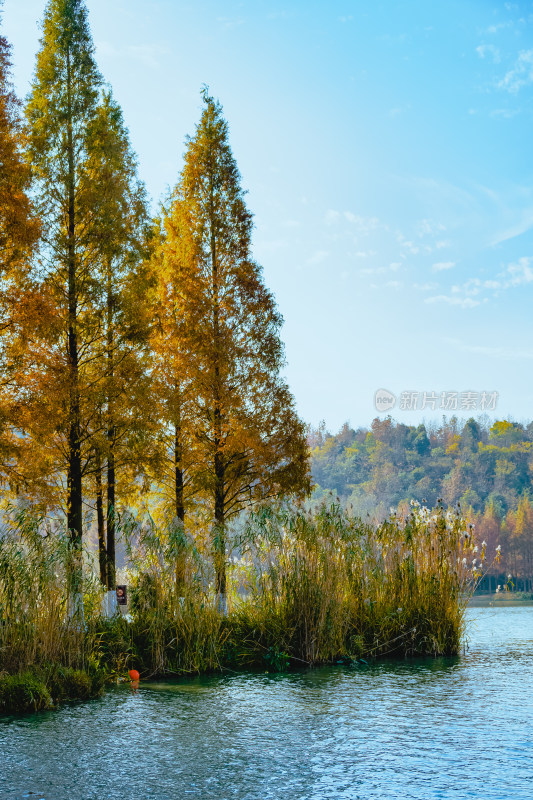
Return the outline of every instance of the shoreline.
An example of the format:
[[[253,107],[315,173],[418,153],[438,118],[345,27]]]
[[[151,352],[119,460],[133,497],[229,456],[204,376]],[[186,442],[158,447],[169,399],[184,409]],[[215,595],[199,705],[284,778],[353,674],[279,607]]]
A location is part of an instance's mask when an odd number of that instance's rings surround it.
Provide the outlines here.
[[[522,606],[533,605],[533,596],[521,597],[522,593],[506,592],[504,593],[482,594],[472,596],[468,602],[468,607],[493,607],[491,606],[505,607]]]

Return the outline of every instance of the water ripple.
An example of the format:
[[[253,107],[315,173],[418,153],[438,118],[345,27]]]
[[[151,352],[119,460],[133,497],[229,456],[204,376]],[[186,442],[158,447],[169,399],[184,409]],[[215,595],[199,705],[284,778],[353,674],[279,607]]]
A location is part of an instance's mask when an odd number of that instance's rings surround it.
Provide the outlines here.
[[[460,658],[385,663],[354,669],[338,667],[287,675],[235,675],[144,685],[135,695],[125,686],[108,692],[103,699],[63,708],[59,711],[4,720],[0,725],[0,800],[100,800],[119,797],[123,800],[230,800],[280,800],[339,800],[411,798],[415,800],[508,800],[532,800],[533,736],[531,724],[533,672],[533,607],[470,610],[469,644]]]

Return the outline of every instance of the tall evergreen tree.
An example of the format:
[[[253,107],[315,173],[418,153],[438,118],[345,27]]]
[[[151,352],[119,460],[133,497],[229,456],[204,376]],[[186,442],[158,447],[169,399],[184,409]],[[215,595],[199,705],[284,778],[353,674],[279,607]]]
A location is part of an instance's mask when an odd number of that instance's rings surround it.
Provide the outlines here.
[[[45,228],[41,276],[55,310],[55,321],[42,338],[40,368],[35,370],[32,392],[35,410],[29,423],[35,439],[46,441],[48,451],[55,449],[57,456],[49,470],[56,469],[60,489],[66,489],[66,518],[73,549],[81,554],[83,515],[83,479],[92,475],[91,487],[96,499],[102,581],[112,590],[115,585],[115,522],[117,457],[123,458],[126,443],[135,438],[135,450],[143,437],[141,405],[148,406],[142,360],[145,322],[140,296],[144,293],[144,242],[147,214],[144,188],[137,178],[135,162],[120,109],[109,92],[103,90],[101,77],[96,66],[85,4],[80,0],[48,0],[35,75],[26,110],[30,131],[30,152],[37,181],[40,209]],[[107,514],[104,513],[103,490],[107,493]],[[65,468],[66,488],[60,474]],[[78,568],[72,588],[81,575]]]
[[[187,319],[183,312],[183,291],[187,265],[182,262],[180,254],[186,248],[184,238],[187,234],[186,230],[177,231],[168,215],[163,226],[157,221],[157,244],[152,255],[152,268],[155,279],[153,299],[154,324],[151,333],[151,344],[153,360],[153,395],[157,402],[160,424],[156,465],[154,477],[166,517],[174,520],[171,529],[175,533],[176,556],[176,589],[178,596],[182,595],[185,576],[185,533],[186,515],[192,504],[193,498],[201,492],[202,486],[196,467],[202,456],[197,451],[196,387],[192,378],[191,359],[193,354],[188,350]]]
[[[219,104],[203,90],[204,108],[194,136],[188,140],[184,164],[165,223],[167,236],[164,247],[172,264],[178,295],[172,299],[180,318],[179,347],[187,356],[183,365],[195,399],[195,479],[210,498],[213,516],[213,546],[216,574],[216,592],[226,601],[226,525],[229,518],[254,502],[292,492],[305,493],[309,487],[307,448],[304,426],[295,413],[293,398],[280,373],[284,363],[283,348],[279,335],[282,320],[273,298],[264,285],[260,268],[251,256],[252,217],[245,204],[240,175],[228,141],[228,127]]]
[[[109,92],[105,92],[89,130],[85,171],[94,189],[92,203],[95,218],[89,245],[92,260],[98,265],[96,272],[101,290],[94,304],[99,305],[101,325],[99,341],[96,337],[91,349],[101,356],[93,358],[91,367],[95,384],[100,386],[100,412],[96,419],[95,456],[96,485],[101,487],[102,458],[106,460],[107,537],[102,530],[104,514],[98,513],[101,565],[106,564],[102,575],[109,590],[115,588],[116,473],[125,459],[131,463],[136,460],[131,450],[132,438],[138,443],[141,424],[147,421],[147,378],[145,372],[149,323],[146,304],[142,302],[147,286],[149,272],[145,271],[148,216],[144,185],[137,178],[137,163],[131,148],[120,108]],[[102,499],[97,488],[97,510],[102,506]]]
[[[29,256],[39,234],[39,224],[31,205],[28,195],[31,178],[30,169],[23,156],[25,141],[19,112],[20,104],[12,88],[10,73],[11,63],[11,48],[6,38],[0,34],[0,233],[0,268],[3,281],[9,277],[12,272],[29,266]]]
[[[10,360],[7,353],[9,340],[13,334],[13,327],[28,309],[28,302],[22,303],[17,288],[26,281],[30,266],[32,254],[39,235],[39,223],[28,196],[31,178],[30,169],[23,156],[25,142],[19,110],[20,104],[13,90],[10,79],[11,49],[5,37],[0,34],[0,334],[3,338],[0,353],[2,368],[0,403],[0,472],[3,478],[17,478],[18,470],[14,469],[14,457],[17,451],[16,420],[14,413],[16,404],[13,398]],[[27,287],[26,301],[35,299],[34,292]]]
[[[94,49],[87,21],[87,11],[82,0],[50,0],[44,14],[43,29],[32,88],[26,111],[30,127],[30,153],[38,183],[41,215],[45,224],[45,251],[48,283],[53,285],[62,320],[67,393],[66,418],[59,423],[65,429],[67,445],[67,524],[74,549],[81,549],[82,532],[82,444],[80,360],[93,333],[91,300],[95,289],[94,264],[87,256],[87,244],[94,223],[91,178],[85,169],[89,143],[88,134],[96,112],[101,78],[93,57]]]

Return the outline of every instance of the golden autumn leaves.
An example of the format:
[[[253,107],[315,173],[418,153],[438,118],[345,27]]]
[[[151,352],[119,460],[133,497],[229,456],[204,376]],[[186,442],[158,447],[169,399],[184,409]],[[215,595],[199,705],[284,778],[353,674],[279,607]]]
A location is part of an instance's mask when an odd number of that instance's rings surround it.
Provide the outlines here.
[[[303,424],[297,418],[290,393],[279,373],[283,363],[283,350],[278,334],[282,322],[272,297],[262,282],[261,270],[251,257],[252,218],[244,203],[238,170],[229,146],[227,127],[220,105],[203,90],[204,109],[195,134],[188,142],[183,170],[164,217],[162,236],[158,251],[159,267],[158,296],[162,334],[155,342],[167,366],[174,358],[174,365],[166,379],[167,406],[175,438],[176,452],[190,460],[185,471],[191,490],[209,491],[213,504],[217,549],[224,553],[224,528],[226,519],[254,501],[306,489],[308,484],[307,455]],[[226,592],[221,555],[217,583],[220,593]],[[172,339],[165,335],[170,328],[175,332]]]
[[[24,143],[16,114],[0,116],[0,154],[12,147],[13,175],[19,170],[18,191],[8,196],[0,179],[1,219],[0,235],[16,240],[4,220],[15,218],[20,267],[1,264],[15,286],[23,316],[12,339],[13,347],[4,347],[4,374],[13,373],[15,405],[26,408],[19,446],[31,450],[31,469],[19,466],[26,490],[51,508],[64,508],[75,547],[81,543],[84,512],[88,506],[98,510],[102,582],[114,586],[115,510],[144,489],[163,498],[171,515],[184,524],[194,509],[211,519],[218,593],[225,594],[225,527],[228,519],[256,501],[309,490],[309,476],[304,426],[295,413],[293,397],[280,374],[284,361],[279,332],[282,321],[251,252],[252,217],[246,206],[221,107],[204,89],[202,115],[194,135],[187,142],[183,168],[168,205],[156,222],[150,221],[144,192],[119,108],[109,92],[105,92],[94,59],[85,6],[80,0],[50,0],[46,8],[35,76],[26,108],[28,141]],[[28,161],[33,173],[36,214],[28,201]],[[4,59],[1,91],[11,104]],[[43,234],[32,252],[40,225]]]

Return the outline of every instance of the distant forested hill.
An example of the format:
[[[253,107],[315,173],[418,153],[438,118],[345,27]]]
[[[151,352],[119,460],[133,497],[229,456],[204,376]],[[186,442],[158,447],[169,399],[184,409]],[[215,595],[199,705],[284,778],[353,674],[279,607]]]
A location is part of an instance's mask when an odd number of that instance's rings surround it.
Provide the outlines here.
[[[440,497],[445,504],[452,506],[458,502],[476,524],[478,533],[494,548],[501,543],[506,555],[504,564],[514,575],[533,576],[533,422],[522,424],[505,420],[493,422],[486,417],[464,421],[443,418],[442,424],[411,426],[395,422],[390,418],[374,420],[370,428],[352,429],[346,422],[335,436],[326,431],[324,424],[307,432],[311,452],[312,474],[315,485],[313,499],[318,501],[329,492],[334,492],[343,503],[351,504],[358,515],[386,516],[390,510],[414,500],[433,506]]]

